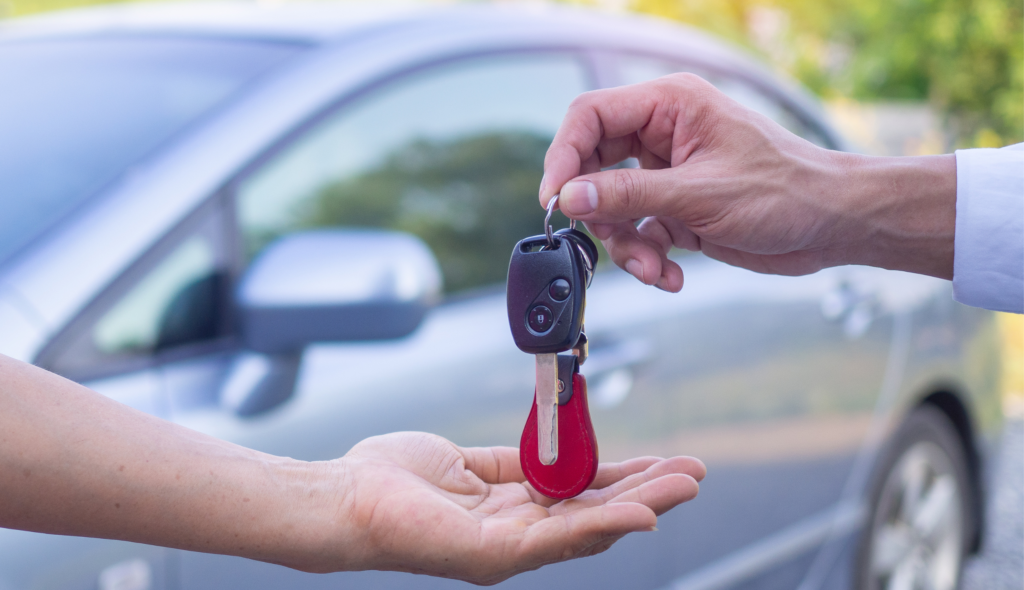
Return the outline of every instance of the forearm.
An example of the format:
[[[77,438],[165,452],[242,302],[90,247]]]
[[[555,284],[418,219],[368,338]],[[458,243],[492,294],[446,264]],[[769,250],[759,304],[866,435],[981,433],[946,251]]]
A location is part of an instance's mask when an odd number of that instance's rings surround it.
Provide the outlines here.
[[[837,177],[829,180],[840,194],[844,209],[835,225],[834,235],[827,236],[835,245],[830,248],[830,264],[861,264],[918,273],[948,279],[953,277],[954,236],[956,219],[956,161],[953,155],[884,158],[845,154],[840,157]]]
[[[0,355],[0,490],[0,526],[40,532],[119,539],[184,549],[237,555],[302,567],[302,558],[319,546],[323,522],[339,516],[330,509],[344,496],[344,478],[328,464],[306,463],[268,455],[222,441],[128,408],[67,380]]]

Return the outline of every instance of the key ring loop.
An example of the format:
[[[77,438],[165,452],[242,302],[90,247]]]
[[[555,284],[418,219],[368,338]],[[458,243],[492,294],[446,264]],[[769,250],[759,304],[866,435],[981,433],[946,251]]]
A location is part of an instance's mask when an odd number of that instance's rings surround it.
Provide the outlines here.
[[[557,194],[552,197],[547,206],[547,210],[544,222],[544,231],[547,239],[548,247],[552,249],[556,247],[555,246],[552,229],[550,221],[555,206],[559,198],[559,194]]]
[[[547,211],[544,222],[544,231],[547,239],[548,247],[552,249],[556,247],[553,236],[552,227],[550,223],[551,217],[560,195],[558,193],[552,197],[547,206]],[[569,227],[574,230],[576,226],[576,220],[571,218]]]

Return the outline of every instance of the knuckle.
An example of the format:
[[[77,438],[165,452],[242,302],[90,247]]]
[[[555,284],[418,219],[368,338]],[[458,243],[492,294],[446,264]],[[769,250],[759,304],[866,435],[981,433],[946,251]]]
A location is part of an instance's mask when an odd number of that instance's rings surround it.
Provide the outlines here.
[[[704,219],[697,223],[693,231],[704,240],[719,243],[717,242],[728,241],[732,232],[728,218],[722,215],[715,215]]]
[[[666,82],[681,86],[690,86],[699,85],[705,82],[700,76],[689,72],[678,72],[665,77]]]
[[[624,213],[640,216],[645,204],[646,184],[645,176],[636,169],[618,169],[614,175],[613,190],[614,202],[618,203]]]
[[[598,93],[602,92],[598,90],[590,90],[577,95],[570,103],[569,108],[569,112],[590,107],[598,100]]]
[[[663,90],[671,94],[680,95],[700,96],[712,91],[716,90],[713,85],[703,78],[696,74],[688,72],[680,72],[663,77],[656,81]]]

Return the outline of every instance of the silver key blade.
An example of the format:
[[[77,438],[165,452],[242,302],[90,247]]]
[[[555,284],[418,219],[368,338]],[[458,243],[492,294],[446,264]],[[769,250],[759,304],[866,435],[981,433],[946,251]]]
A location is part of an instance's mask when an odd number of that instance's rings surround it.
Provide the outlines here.
[[[538,452],[540,463],[550,465],[556,462],[558,447],[558,385],[557,354],[536,354],[535,358],[536,368],[536,390],[538,445]]]

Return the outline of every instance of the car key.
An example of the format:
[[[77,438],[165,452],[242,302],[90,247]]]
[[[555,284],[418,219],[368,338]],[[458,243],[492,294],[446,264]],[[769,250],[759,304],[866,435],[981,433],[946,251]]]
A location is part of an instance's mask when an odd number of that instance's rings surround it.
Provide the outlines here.
[[[548,222],[553,209],[549,209],[545,222],[545,235],[527,238],[519,242],[513,252],[509,268],[507,291],[508,316],[514,340],[520,349],[535,356],[536,396],[540,462],[548,466],[557,460],[558,436],[557,402],[559,378],[556,354],[569,350],[576,345],[582,330],[586,283],[586,265],[580,250],[573,239],[562,235],[553,235]]]
[[[598,251],[590,238],[573,227],[552,234],[549,222],[556,200],[552,199],[545,220],[545,234],[524,239],[516,245],[510,261],[507,292],[508,318],[515,343],[523,351],[535,355],[535,401],[521,441],[521,458],[525,474],[537,490],[552,497],[570,497],[579,493],[592,481],[597,465],[596,440],[590,420],[586,397],[585,379],[578,373],[579,365],[586,360],[586,337],[583,333],[586,289],[592,279]],[[560,424],[569,428],[567,442],[560,446]],[[569,457],[557,464],[561,446],[568,450]],[[559,416],[559,406],[564,406],[565,415]],[[557,354],[572,350],[573,355]]]

